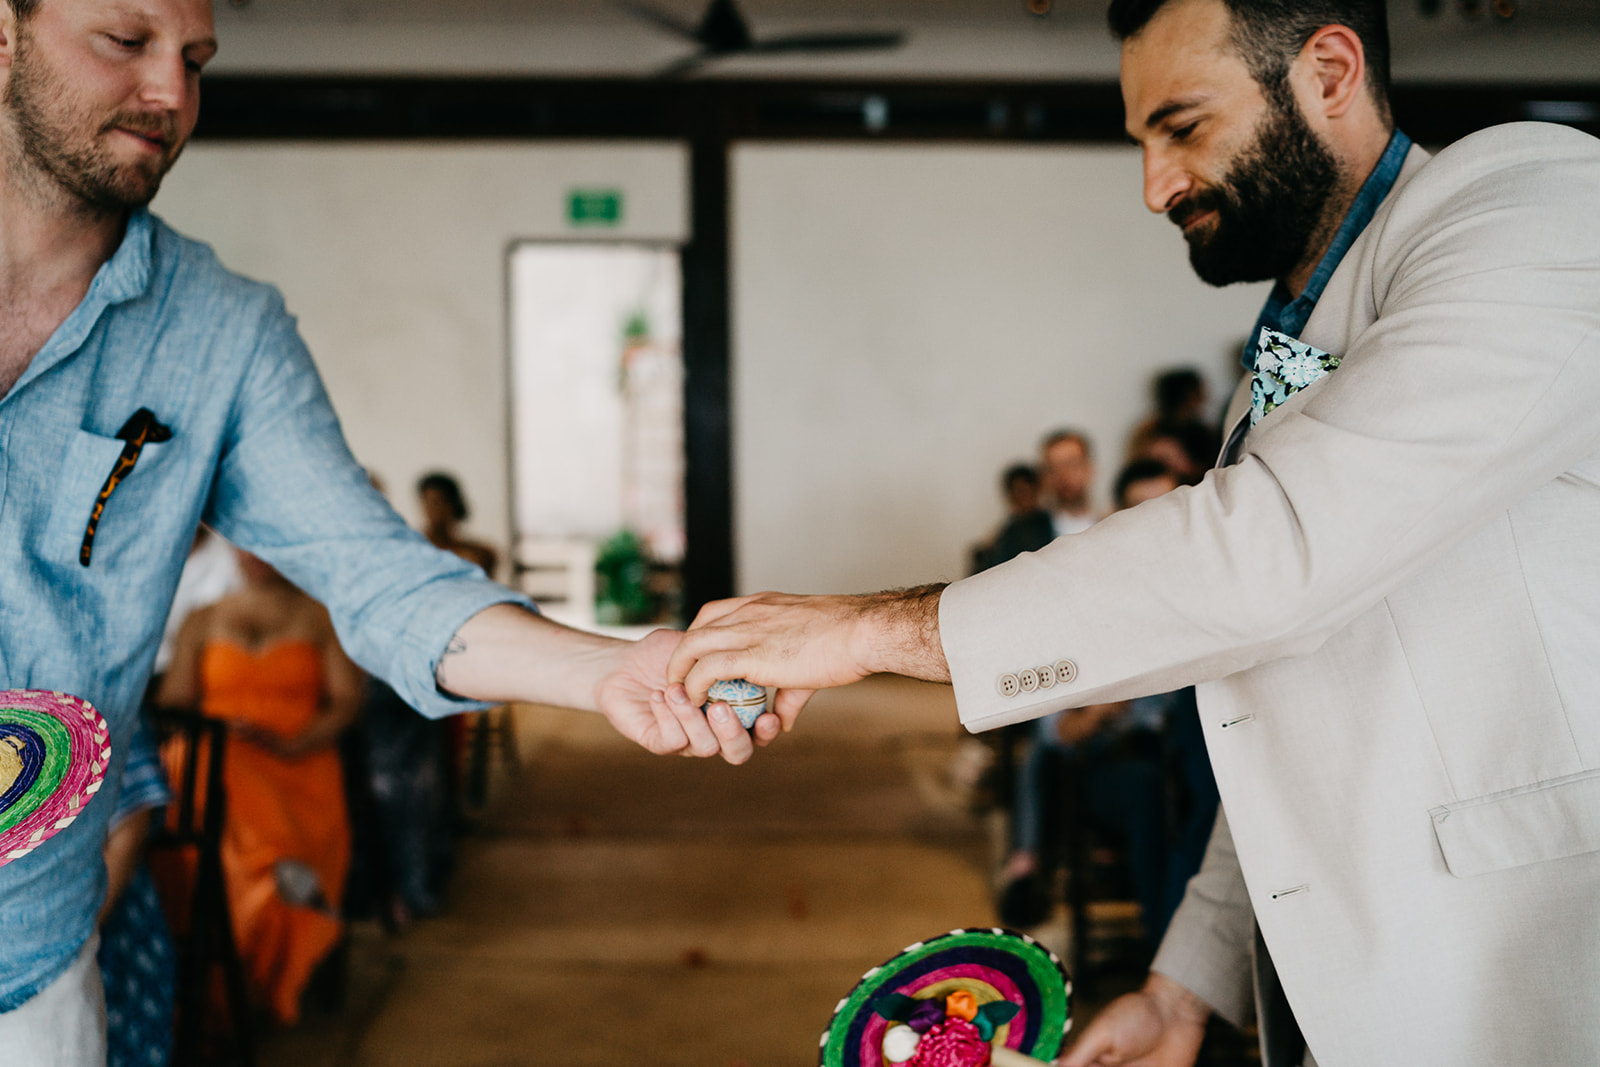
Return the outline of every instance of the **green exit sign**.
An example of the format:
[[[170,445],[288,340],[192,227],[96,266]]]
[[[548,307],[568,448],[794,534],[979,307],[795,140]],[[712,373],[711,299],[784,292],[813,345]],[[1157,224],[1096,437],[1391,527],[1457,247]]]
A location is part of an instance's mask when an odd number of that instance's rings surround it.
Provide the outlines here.
[[[624,196],[622,191],[617,189],[574,189],[569,193],[567,203],[569,223],[575,226],[596,226],[607,227],[619,225],[622,220]]]

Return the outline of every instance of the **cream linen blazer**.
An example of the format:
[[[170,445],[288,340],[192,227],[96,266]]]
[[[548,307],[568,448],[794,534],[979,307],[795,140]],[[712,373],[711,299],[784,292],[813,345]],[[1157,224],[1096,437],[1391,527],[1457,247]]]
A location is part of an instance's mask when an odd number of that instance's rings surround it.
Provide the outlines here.
[[[1566,128],[1526,122],[1475,133],[1432,158],[1414,149],[1393,191],[1335,272],[1300,339],[1343,358],[1343,365],[1275,410],[1243,439],[1238,462],[1182,489],[946,589],[940,608],[941,633],[963,722],[978,731],[1068,708],[1200,684],[1200,712],[1228,820],[1169,933],[1159,965],[1229,1016],[1249,1011],[1251,909],[1320,1067],[1600,1065],[1600,141]]]

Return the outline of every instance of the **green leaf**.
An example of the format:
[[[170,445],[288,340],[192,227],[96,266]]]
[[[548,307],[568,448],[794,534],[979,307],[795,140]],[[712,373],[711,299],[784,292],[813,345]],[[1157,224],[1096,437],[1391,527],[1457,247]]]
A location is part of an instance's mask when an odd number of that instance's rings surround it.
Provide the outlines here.
[[[875,999],[872,1006],[876,1014],[890,1021],[905,1022],[918,1002],[913,998],[899,993],[886,993]]]
[[[977,1029],[982,1040],[986,1042],[990,1041],[998,1027],[1014,1019],[1021,1010],[1020,1006],[1009,1001],[1001,1000],[984,1004],[978,1008],[973,1024]]]

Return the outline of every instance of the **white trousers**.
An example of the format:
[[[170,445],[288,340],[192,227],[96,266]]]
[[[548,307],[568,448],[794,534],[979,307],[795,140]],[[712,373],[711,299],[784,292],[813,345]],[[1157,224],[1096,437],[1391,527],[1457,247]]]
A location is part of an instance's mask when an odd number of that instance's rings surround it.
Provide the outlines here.
[[[13,1011],[0,1013],[0,1062],[41,1067],[105,1067],[107,1053],[105,1006],[99,966],[96,957],[99,939],[97,934],[88,941],[69,968],[38,994]]]

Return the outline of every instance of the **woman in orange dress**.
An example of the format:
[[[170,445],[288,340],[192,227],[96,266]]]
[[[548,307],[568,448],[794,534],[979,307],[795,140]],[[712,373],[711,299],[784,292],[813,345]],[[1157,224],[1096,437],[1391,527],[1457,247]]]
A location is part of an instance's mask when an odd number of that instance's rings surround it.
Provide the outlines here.
[[[224,771],[228,803],[222,845],[222,861],[238,949],[253,996],[286,1025],[298,1021],[301,995],[312,973],[343,936],[338,911],[350,862],[350,832],[336,741],[355,719],[362,697],[362,674],[341,650],[325,610],[259,559],[240,553],[246,588],[192,615],[181,628],[158,699],[164,706],[194,708],[231,724]]]

